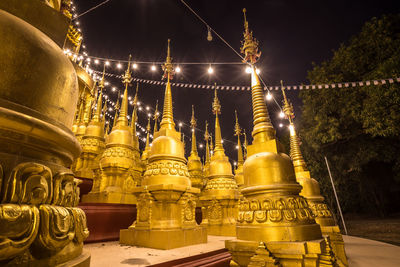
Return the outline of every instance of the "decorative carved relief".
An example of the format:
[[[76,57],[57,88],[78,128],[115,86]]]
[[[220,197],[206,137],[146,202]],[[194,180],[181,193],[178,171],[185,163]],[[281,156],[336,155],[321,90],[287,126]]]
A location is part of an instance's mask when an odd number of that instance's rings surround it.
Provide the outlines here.
[[[288,222],[312,220],[315,219],[306,201],[303,197],[289,197],[284,198],[280,198],[272,199],[267,198],[260,200],[256,199],[250,200],[245,199],[239,203],[238,223],[253,223],[254,221],[258,223],[263,223],[268,221],[273,222],[279,222],[284,221]]]
[[[50,203],[52,196],[52,174],[49,168],[41,164],[29,162],[18,164],[14,169],[8,179],[4,181],[5,185],[4,191],[3,202],[9,203],[30,204],[35,205],[45,203]]]
[[[73,175],[70,173],[58,173],[54,179],[54,195],[52,204],[69,207],[70,206],[76,206],[79,202],[79,194],[77,185]]]
[[[144,174],[144,176],[149,176],[161,174],[165,175],[169,174],[189,177],[189,173],[187,167],[187,165],[179,162],[180,163],[173,163],[159,162],[157,163],[153,163],[148,165],[146,170]]]
[[[0,207],[0,260],[9,259],[17,255],[29,247],[34,240],[38,232],[39,224],[39,211],[36,206],[12,204],[2,204]]]
[[[211,220],[222,220],[222,208],[218,201],[216,200],[212,200],[211,204],[208,207],[208,219]]]

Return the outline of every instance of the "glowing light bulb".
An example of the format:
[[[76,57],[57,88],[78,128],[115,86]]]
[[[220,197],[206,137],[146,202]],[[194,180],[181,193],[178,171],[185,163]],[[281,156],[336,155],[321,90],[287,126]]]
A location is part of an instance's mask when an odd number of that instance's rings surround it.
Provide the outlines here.
[[[237,164],[237,162],[234,162],[235,167]]]
[[[105,63],[106,66],[109,66],[110,64],[109,60],[108,62],[107,60]]]
[[[256,71],[257,74],[260,74],[260,69],[257,68]]]
[[[133,98],[130,96],[129,95],[128,100],[131,100]]]
[[[109,110],[111,112],[114,110],[110,107]]]
[[[86,61],[91,62],[91,59],[89,58],[87,58]]]
[[[211,74],[214,72],[213,68],[210,66],[208,69],[208,73]]]
[[[129,105],[133,105],[133,101],[128,102],[131,104]]]
[[[137,101],[137,105],[140,105],[142,103],[139,101]]]
[[[239,148],[239,146],[237,144],[236,147],[237,151]]]
[[[142,109],[142,107],[139,107],[138,110],[141,111]]]
[[[182,122],[179,122],[179,127],[182,127],[183,126]]]
[[[253,71],[252,70],[251,67],[247,66],[245,69],[245,72],[249,74]]]
[[[148,106],[146,106],[146,110],[149,110],[151,108]]]
[[[200,144],[199,147],[202,148],[203,148],[203,144]]]
[[[156,66],[154,65],[152,65],[151,68],[152,71],[155,71],[156,70]]]
[[[279,114],[280,119],[281,118],[284,118],[285,114],[281,111]]]
[[[266,100],[270,101],[272,98],[272,93],[271,95],[269,91],[266,96]]]
[[[99,60],[97,59],[95,59],[94,63],[97,64],[99,64]]]
[[[279,127],[283,127],[283,124],[281,123],[280,122]]]
[[[108,86],[109,84],[109,82],[105,82],[105,86]]]
[[[112,92],[115,92],[116,91],[116,87],[112,87]]]
[[[223,138],[221,141],[222,145],[224,142]]]
[[[153,115],[150,113],[148,113],[147,116],[150,117]]]
[[[175,70],[178,74],[179,73],[181,72],[181,68],[179,66],[175,68]]]
[[[138,67],[136,63],[133,63],[132,66],[133,69],[137,69],[137,67]]]
[[[117,66],[118,69],[121,69],[122,68],[122,64],[120,63],[118,63]]]

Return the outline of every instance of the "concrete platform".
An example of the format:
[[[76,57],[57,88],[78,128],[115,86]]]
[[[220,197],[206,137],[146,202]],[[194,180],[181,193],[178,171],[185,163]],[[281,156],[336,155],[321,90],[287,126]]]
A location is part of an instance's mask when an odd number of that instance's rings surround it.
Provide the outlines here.
[[[224,249],[225,240],[235,239],[233,237],[213,236],[208,236],[208,243],[167,250],[161,250],[130,246],[121,245],[117,242],[108,242],[89,244],[84,245],[85,249],[90,251],[91,255],[91,266],[102,267],[132,266],[137,267],[152,265],[201,254],[217,250]],[[345,247],[349,262],[349,267],[374,267],[378,266],[391,267],[396,267],[400,266],[400,247],[376,241],[350,236],[343,236],[345,243]],[[229,267],[229,260],[226,260],[226,266]],[[173,264],[168,266],[175,266]]]

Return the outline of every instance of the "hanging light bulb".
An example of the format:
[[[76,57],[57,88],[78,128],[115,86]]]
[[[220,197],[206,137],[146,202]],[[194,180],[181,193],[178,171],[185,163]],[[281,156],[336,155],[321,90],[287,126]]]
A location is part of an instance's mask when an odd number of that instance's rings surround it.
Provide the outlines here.
[[[280,122],[279,127],[283,127],[283,124],[281,123]]]
[[[94,64],[99,64],[99,60],[97,59],[96,58],[94,62],[96,63]]]
[[[207,30],[208,31],[207,35],[207,39],[210,43],[213,39],[212,34],[211,32],[211,28],[209,26]]]
[[[250,74],[252,70],[251,67],[247,66],[245,69],[245,72],[249,74]]]
[[[156,70],[156,66],[154,65],[152,65],[151,68],[152,71],[155,71]]]
[[[269,91],[266,96],[266,100],[270,101],[272,99],[272,95]]]
[[[181,72],[181,69],[178,65],[175,69],[176,72],[179,73]]]
[[[203,148],[203,144],[199,144],[199,147],[202,148]]]
[[[213,67],[212,69],[211,64],[208,69],[208,73],[211,74],[214,72]]]
[[[256,68],[256,74],[260,74],[260,69]]]
[[[118,63],[117,66],[118,69],[121,69],[122,68],[122,64],[120,63]]]
[[[112,87],[112,91],[115,92],[116,91],[116,87]]]
[[[281,111],[279,114],[280,119],[281,118],[284,118],[285,114]]]
[[[109,60],[108,62],[107,60],[105,63],[106,66],[109,66],[110,64]]]
[[[137,67],[138,67],[136,63],[133,63],[132,67],[133,69],[137,69]]]

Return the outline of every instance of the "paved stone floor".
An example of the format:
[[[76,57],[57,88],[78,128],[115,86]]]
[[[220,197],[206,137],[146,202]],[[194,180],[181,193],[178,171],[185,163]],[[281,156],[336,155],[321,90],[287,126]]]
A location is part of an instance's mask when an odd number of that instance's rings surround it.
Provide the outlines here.
[[[160,250],[130,246],[120,245],[117,241],[113,242],[108,242],[89,244],[85,244],[85,249],[91,253],[91,266],[98,267],[115,267],[119,266],[140,267],[172,260],[179,258],[187,257],[204,253],[224,248],[225,240],[234,238],[215,236],[208,236],[208,243],[168,250]],[[400,267],[400,247],[376,241],[350,236],[344,236],[345,247],[349,262],[349,267]]]

